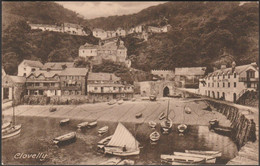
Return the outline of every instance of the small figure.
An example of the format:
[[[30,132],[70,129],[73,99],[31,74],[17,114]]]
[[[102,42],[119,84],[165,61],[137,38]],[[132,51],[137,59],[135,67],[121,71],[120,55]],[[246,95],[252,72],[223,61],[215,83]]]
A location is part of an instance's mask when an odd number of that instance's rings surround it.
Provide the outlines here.
[[[125,153],[126,151],[126,145],[124,145],[123,150]]]

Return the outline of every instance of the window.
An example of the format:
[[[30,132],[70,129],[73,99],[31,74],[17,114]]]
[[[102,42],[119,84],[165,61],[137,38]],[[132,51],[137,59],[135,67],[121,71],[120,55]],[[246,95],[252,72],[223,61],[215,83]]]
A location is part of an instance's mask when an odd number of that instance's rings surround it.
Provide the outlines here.
[[[219,83],[218,82],[217,87],[219,87]]]
[[[228,80],[230,78],[230,74],[228,74]]]
[[[217,77],[219,80],[219,75]]]
[[[113,87],[113,90],[116,90],[116,87]]]
[[[212,87],[214,87],[214,83],[212,83]]]
[[[34,68],[32,68],[31,71],[33,72],[37,69]]]
[[[234,87],[236,87],[236,82],[234,82]]]
[[[94,90],[98,90],[98,88],[96,87],[94,87]]]
[[[228,82],[228,87],[230,87],[230,82]]]
[[[208,83],[208,87],[210,87],[210,83]]]
[[[225,75],[223,75],[223,79],[225,79]]]
[[[26,77],[26,73],[24,73],[23,76]]]
[[[52,88],[54,85],[55,87],[55,83],[51,83]]]
[[[236,78],[236,73],[234,73],[234,78]]]
[[[50,84],[46,83],[43,83],[43,86],[48,86]]]
[[[225,87],[225,83],[223,81],[223,87]]]
[[[26,71],[26,68],[24,68],[24,71]]]
[[[39,83],[35,83],[35,86],[39,86],[40,84]]]

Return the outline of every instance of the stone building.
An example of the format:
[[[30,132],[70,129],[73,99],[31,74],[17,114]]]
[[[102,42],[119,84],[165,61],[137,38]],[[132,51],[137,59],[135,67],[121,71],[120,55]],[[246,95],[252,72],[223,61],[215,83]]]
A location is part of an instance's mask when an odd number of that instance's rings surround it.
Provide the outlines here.
[[[199,94],[218,99],[222,98],[221,99],[233,102],[235,102],[247,91],[258,91],[259,81],[259,70],[256,63],[252,63],[247,65],[237,66],[233,61],[232,66],[233,67],[228,68],[227,69],[225,65],[222,65],[220,69],[208,74],[205,78],[201,79],[200,78],[199,90]]]
[[[46,70],[48,71],[43,70],[40,70],[33,72],[29,75],[26,78],[26,95],[31,96],[48,96],[46,97],[55,96],[61,96],[61,92],[60,81],[59,75],[61,71],[54,71]]]
[[[175,77],[174,71],[170,70],[151,70],[151,74],[159,76],[164,80],[170,81],[174,81],[174,77]]]
[[[18,75],[16,76],[22,76],[26,77],[32,72],[34,72],[41,69],[43,66],[43,64],[39,61],[27,60],[23,60],[18,66]]]
[[[134,89],[133,90],[133,85],[126,85],[122,84],[121,78],[118,77],[111,73],[94,73],[90,72],[88,76],[87,85],[87,89],[89,98],[94,101],[109,101],[113,99],[129,99],[133,97]]]
[[[14,100],[15,103],[19,103],[21,99],[24,95],[25,91],[25,84],[26,78],[21,76],[17,76],[5,75],[2,80],[2,101],[5,100]]]
[[[105,30],[97,28],[94,28],[92,31],[94,37],[98,38],[103,39],[107,38],[107,32]]]
[[[87,93],[86,85],[87,81],[87,79],[88,69],[84,68],[66,68],[65,70],[61,71],[59,75],[60,77],[61,91],[61,95],[86,95]]]
[[[74,66],[74,62],[48,62],[46,63],[45,63],[41,69],[42,70],[46,70],[59,71],[64,70],[66,68],[73,68]]]
[[[67,23],[63,23],[62,25],[64,33],[67,33],[75,35],[80,35],[84,36],[82,35],[87,35],[85,31],[84,31],[82,26],[77,24]]]
[[[175,81],[180,83],[180,86],[184,88],[199,88],[199,79],[204,77],[205,71],[206,71],[206,67],[185,67],[181,68],[175,68]]]

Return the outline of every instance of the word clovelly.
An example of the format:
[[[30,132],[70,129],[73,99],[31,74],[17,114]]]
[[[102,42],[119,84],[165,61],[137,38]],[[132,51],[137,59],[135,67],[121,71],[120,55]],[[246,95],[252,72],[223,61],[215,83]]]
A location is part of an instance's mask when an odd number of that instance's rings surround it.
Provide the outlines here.
[[[40,153],[37,154],[35,153],[28,154],[24,153],[16,153],[14,156],[15,159],[39,159],[40,161],[44,161],[46,159],[47,155],[48,154]]]

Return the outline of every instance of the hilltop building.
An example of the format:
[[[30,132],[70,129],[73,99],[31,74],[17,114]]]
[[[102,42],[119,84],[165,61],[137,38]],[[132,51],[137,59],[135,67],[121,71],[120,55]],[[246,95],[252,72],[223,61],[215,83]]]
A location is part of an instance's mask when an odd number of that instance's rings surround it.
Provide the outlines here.
[[[199,94],[218,99],[222,98],[221,99],[233,102],[235,102],[244,94],[248,91],[258,91],[259,81],[259,70],[256,63],[252,63],[247,65],[238,66],[233,62],[231,68],[226,68],[226,66],[222,65],[220,69],[214,71],[214,72],[210,73],[205,77],[202,79],[200,79],[199,88]]]
[[[206,67],[185,67],[183,68],[175,68],[175,81],[180,83],[180,86],[184,88],[190,88],[190,87],[194,88],[198,88],[199,86],[199,79],[203,78],[206,70]]]
[[[133,90],[133,85],[126,85],[122,84],[120,77],[118,77],[111,73],[94,73],[90,72],[88,76],[87,83],[87,89],[89,98],[94,101],[109,101],[113,99],[129,99],[133,97],[134,89]]]
[[[107,38],[107,32],[105,30],[97,28],[94,28],[92,32],[94,37],[98,38],[103,39]]]
[[[41,69],[43,66],[43,64],[42,63],[38,61],[28,60],[23,60],[18,66],[18,75],[16,76],[22,76],[26,77],[32,72],[34,72]]]
[[[165,33],[169,32],[169,31],[172,27],[172,26],[168,24],[169,25],[162,26],[164,27],[160,27],[148,26],[147,30],[148,28],[148,32],[153,33]]]

